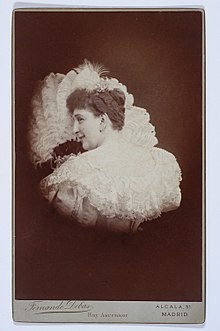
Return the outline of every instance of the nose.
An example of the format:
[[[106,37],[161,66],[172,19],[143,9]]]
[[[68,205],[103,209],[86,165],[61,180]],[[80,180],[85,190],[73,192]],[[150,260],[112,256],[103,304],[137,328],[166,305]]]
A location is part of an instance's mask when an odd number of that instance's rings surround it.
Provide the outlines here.
[[[73,124],[73,133],[76,134],[79,132],[79,128],[78,121],[75,120]]]

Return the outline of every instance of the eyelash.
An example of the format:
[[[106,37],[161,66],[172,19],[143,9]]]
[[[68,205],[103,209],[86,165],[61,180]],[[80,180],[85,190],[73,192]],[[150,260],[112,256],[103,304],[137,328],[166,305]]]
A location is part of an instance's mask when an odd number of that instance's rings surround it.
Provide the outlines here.
[[[80,123],[85,119],[82,118],[76,118],[76,120]]]

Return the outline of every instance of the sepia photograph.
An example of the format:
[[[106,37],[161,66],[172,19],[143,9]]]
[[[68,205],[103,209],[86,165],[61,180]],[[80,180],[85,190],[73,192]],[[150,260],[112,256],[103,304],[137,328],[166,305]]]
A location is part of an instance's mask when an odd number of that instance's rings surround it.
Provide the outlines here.
[[[105,323],[204,323],[205,317],[205,93],[205,47],[204,43],[205,25],[205,12],[202,8],[120,9],[65,9],[16,9],[13,13],[13,200],[13,319],[18,322],[72,322]]]

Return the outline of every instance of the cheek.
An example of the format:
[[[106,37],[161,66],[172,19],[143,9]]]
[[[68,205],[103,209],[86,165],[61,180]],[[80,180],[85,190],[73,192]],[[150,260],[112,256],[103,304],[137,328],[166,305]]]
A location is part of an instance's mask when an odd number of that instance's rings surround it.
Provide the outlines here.
[[[83,147],[86,149],[93,149],[100,145],[100,138],[101,132],[100,134],[100,129],[96,126],[89,130],[90,131],[85,132],[85,136],[84,145]]]
[[[84,128],[85,130],[84,129],[85,134],[87,131],[87,135],[93,137],[98,137],[100,134],[100,128],[99,123],[95,122],[91,124],[93,125],[86,128]]]

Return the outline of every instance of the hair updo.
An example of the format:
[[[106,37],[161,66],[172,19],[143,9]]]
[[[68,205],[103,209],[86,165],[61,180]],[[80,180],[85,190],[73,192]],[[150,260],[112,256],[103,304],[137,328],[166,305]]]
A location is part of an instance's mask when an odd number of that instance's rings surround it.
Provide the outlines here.
[[[93,112],[95,116],[98,116],[106,113],[112,123],[114,129],[121,130],[124,124],[125,110],[125,96],[123,92],[118,89],[98,91],[96,90],[89,92],[85,89],[76,89],[67,99],[67,107],[72,114],[75,109],[89,108]]]

